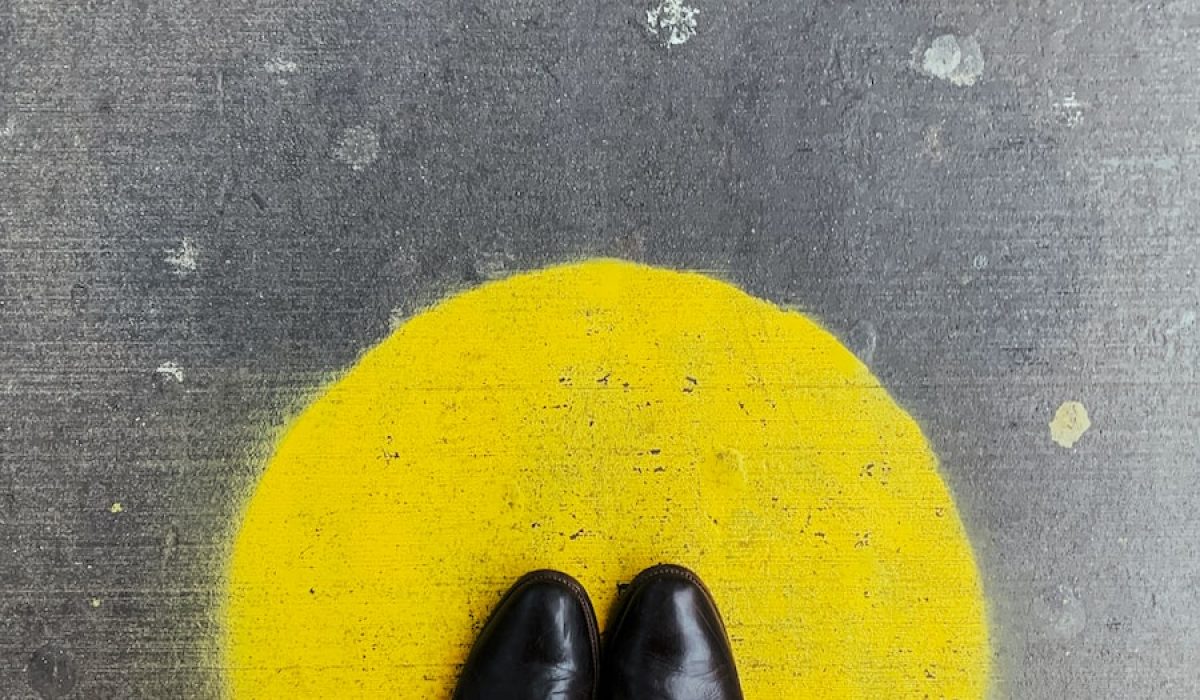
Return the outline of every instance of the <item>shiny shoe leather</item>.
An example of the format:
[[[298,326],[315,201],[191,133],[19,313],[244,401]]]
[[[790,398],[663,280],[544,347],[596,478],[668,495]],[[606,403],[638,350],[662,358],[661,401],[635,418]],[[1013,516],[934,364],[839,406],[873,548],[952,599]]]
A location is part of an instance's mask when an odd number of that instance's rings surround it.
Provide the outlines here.
[[[599,654],[598,633],[593,608],[583,588],[572,577],[559,572],[544,570],[529,573],[516,582],[499,604],[479,635],[462,670],[453,698],[457,700],[592,700],[595,692]]]
[[[732,653],[722,621],[710,594],[694,573],[680,566],[661,565],[643,571],[631,585],[624,603],[610,628],[600,681],[599,700],[744,700]]]

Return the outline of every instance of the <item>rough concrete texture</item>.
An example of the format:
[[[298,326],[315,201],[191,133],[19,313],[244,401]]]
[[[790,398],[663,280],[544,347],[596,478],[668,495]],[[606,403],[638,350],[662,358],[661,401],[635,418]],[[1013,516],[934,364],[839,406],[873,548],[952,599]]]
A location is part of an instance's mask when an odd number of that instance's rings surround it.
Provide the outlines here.
[[[695,34],[675,45],[646,26],[655,2],[250,3],[10,0],[0,7],[0,694],[6,698],[216,697],[219,673],[210,657],[224,545],[268,436],[319,384],[384,335],[395,320],[453,290],[508,272],[599,254],[716,273],[755,294],[814,313],[855,347],[928,432],[971,534],[992,606],[998,698],[1192,698],[1200,695],[1200,521],[1195,439],[1198,412],[1200,148],[1196,135],[1200,9],[1194,2],[1110,3],[693,2]],[[1084,405],[1092,427],[1068,450],[1052,440],[1049,423],[1068,400]]]

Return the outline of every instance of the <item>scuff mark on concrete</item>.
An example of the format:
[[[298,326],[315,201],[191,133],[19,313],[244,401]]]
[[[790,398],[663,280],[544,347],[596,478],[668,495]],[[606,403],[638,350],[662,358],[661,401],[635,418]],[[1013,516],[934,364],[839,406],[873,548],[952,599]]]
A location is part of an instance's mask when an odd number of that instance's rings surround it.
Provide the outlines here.
[[[1160,156],[1143,156],[1102,158],[1098,161],[1102,167],[1108,170],[1126,172],[1136,170],[1144,170],[1151,169],[1166,172],[1172,172],[1178,169],[1179,161],[1178,157],[1167,155]]]
[[[942,138],[942,125],[930,125],[924,130],[923,139],[927,156],[934,162],[942,162],[945,156]]]
[[[184,382],[184,373],[181,367],[173,362],[169,361],[163,363],[155,369],[155,373],[160,376],[168,377],[174,380],[178,383]]]
[[[1084,116],[1085,110],[1089,105],[1085,102],[1079,100],[1073,91],[1052,104],[1058,119],[1068,127],[1073,128],[1079,125],[1082,121]]]
[[[285,74],[297,72],[299,65],[294,61],[286,59],[280,56],[277,56],[267,61],[263,67],[267,73],[276,74]]]
[[[1069,449],[1073,447],[1092,425],[1086,409],[1083,404],[1077,401],[1067,401],[1060,405],[1049,425],[1052,439],[1060,446]]]
[[[390,311],[387,324],[389,332],[393,332],[400,328],[408,319],[411,315],[411,311],[402,306],[398,306]]]
[[[1064,640],[1074,639],[1086,628],[1087,616],[1084,603],[1076,591],[1065,585],[1059,585],[1045,591],[1034,599],[1031,608],[1032,617],[1039,622],[1042,629],[1052,637]]]
[[[957,36],[953,34],[944,34],[937,37],[924,49],[919,45],[914,51],[914,62],[918,70],[927,75],[943,80],[960,87],[973,86],[981,77],[985,68],[985,62],[980,44],[973,36]]]
[[[277,56],[270,59],[263,64],[263,70],[269,75],[275,76],[277,84],[281,86],[287,86],[289,81],[287,77],[299,71],[299,63],[281,56]]]
[[[487,251],[479,254],[475,266],[477,273],[485,279],[498,279],[504,277],[511,268],[515,258],[509,253],[502,251]]]
[[[878,341],[878,333],[875,325],[871,321],[862,320],[855,323],[847,333],[846,341],[849,348],[863,364],[869,365],[873,360]]]
[[[1196,319],[1196,313],[1191,310],[1185,310],[1182,314],[1178,321],[1173,323],[1163,330],[1163,334],[1168,337],[1191,331],[1195,325]]]
[[[164,260],[173,267],[176,275],[184,275],[197,270],[199,249],[190,238],[184,238],[178,249],[166,249],[167,255]]]
[[[660,0],[659,4],[646,12],[646,22],[648,30],[651,34],[662,39],[668,46],[681,45],[687,42],[696,34],[698,9],[684,5],[682,0]]]
[[[334,155],[337,160],[348,165],[355,171],[361,171],[376,161],[379,155],[379,141],[378,136],[372,128],[365,126],[357,126],[345,129],[342,134],[339,145],[334,151]]]

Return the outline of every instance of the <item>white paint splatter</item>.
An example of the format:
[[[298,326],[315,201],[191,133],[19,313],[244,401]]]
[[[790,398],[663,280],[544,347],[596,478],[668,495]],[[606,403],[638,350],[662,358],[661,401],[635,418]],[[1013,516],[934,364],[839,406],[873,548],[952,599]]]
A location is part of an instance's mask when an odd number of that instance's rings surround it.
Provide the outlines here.
[[[1060,405],[1049,425],[1053,441],[1062,447],[1071,449],[1082,436],[1092,426],[1086,409],[1083,404],[1077,401],[1067,401]]]
[[[339,145],[334,152],[334,156],[340,161],[348,165],[355,171],[361,171],[377,160],[379,153],[379,142],[378,137],[374,130],[366,126],[357,126],[345,129],[342,134]]]
[[[100,598],[92,597],[89,602],[91,607],[95,609],[101,607],[102,602]]]
[[[181,367],[175,363],[169,361],[163,363],[154,370],[156,374],[173,379],[178,383],[184,382],[184,373]]]
[[[972,260],[972,267],[976,270],[986,270],[990,262],[988,256],[981,253],[974,256]]]
[[[914,53],[919,53],[921,58],[918,68],[926,74],[947,81],[956,86],[965,87],[974,85],[984,73],[985,63],[980,44],[973,36],[956,36],[952,34],[945,34],[935,38],[923,52],[919,49]]]
[[[167,263],[174,267],[176,275],[184,275],[195,271],[197,267],[199,249],[190,238],[184,238],[179,248],[165,250],[168,254],[165,259]]]
[[[922,67],[926,72],[937,77],[948,78],[961,62],[961,49],[956,38],[952,35],[942,35],[933,40],[930,46],[924,51]]]
[[[659,5],[646,11],[646,21],[649,32],[653,35],[664,39],[668,46],[684,44],[696,34],[698,9],[683,4],[683,0],[660,0]]]
[[[1070,128],[1074,128],[1082,122],[1085,110],[1090,105],[1079,100],[1074,92],[1071,92],[1062,99],[1054,103],[1053,107],[1057,114],[1058,118]]]
[[[272,74],[295,73],[299,68],[298,64],[294,61],[286,59],[280,56],[277,56],[267,61],[263,67],[266,72]]]

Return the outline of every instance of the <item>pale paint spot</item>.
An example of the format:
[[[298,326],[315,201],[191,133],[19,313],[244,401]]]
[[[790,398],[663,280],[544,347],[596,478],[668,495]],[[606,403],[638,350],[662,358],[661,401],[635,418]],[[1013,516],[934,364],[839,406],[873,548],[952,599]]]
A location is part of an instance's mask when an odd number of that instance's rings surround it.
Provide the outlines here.
[[[156,374],[171,378],[181,384],[184,380],[184,373],[181,367],[175,363],[169,361],[163,363],[154,370]]]
[[[987,255],[981,253],[973,257],[972,266],[975,270],[985,270],[989,265],[989,259]]]
[[[166,249],[167,255],[164,260],[174,268],[175,273],[180,276],[193,272],[197,269],[199,249],[190,238],[184,238],[177,249]]]
[[[1098,161],[1104,169],[1111,171],[1119,171],[1126,173],[1150,169],[1166,172],[1172,172],[1178,169],[1179,161],[1178,157],[1167,155],[1158,155],[1154,156],[1139,156],[1103,158]]]
[[[263,67],[266,72],[271,74],[294,73],[298,70],[299,66],[295,61],[288,60],[278,56],[267,61]]]
[[[935,162],[941,162],[944,158],[944,148],[942,140],[942,127],[939,125],[931,125],[924,130],[923,138],[927,154],[930,159]]]
[[[1164,335],[1170,337],[1182,333],[1190,332],[1194,326],[1196,321],[1196,313],[1191,310],[1186,310],[1181,316],[1177,322],[1173,323],[1163,331]]]
[[[956,38],[952,35],[943,35],[936,38],[924,52],[923,57],[922,68],[928,73],[935,76],[946,78],[956,69],[961,62],[961,49]]]
[[[684,44],[696,34],[698,10],[683,4],[682,0],[660,0],[659,5],[646,11],[646,21],[649,32],[654,36],[662,38],[668,46]]]
[[[177,552],[179,544],[179,535],[176,527],[170,525],[164,538],[162,549],[163,556],[170,559]]]
[[[334,151],[334,155],[337,160],[348,165],[355,171],[361,171],[377,160],[379,153],[379,138],[372,128],[365,126],[357,126],[345,129],[341,137],[339,145]]]
[[[513,255],[499,251],[490,251],[479,254],[475,265],[477,273],[485,279],[498,279],[506,275],[514,260]]]
[[[1074,128],[1082,122],[1085,110],[1088,106],[1088,104],[1079,100],[1073,91],[1052,105],[1060,121],[1070,128]]]
[[[1092,426],[1086,409],[1083,404],[1077,401],[1068,401],[1060,405],[1049,425],[1052,439],[1060,446],[1068,449],[1073,447],[1087,430]]]
[[[878,344],[878,331],[872,322],[863,320],[855,323],[847,333],[846,342],[850,349],[862,363],[869,365],[872,361]]]
[[[389,312],[388,325],[389,331],[393,332],[403,325],[411,313],[403,307],[396,307]]]
[[[123,513],[124,509],[123,505],[119,502],[114,502],[109,509],[111,513],[116,514]]]
[[[1042,629],[1049,636],[1063,640],[1073,639],[1085,629],[1087,621],[1086,609],[1083,601],[1074,590],[1064,585],[1057,585],[1043,592],[1033,600],[1031,613],[1034,619],[1039,622]]]
[[[920,70],[926,74],[949,82],[957,86],[964,87],[974,85],[983,74],[985,63],[981,48],[977,40],[971,36],[956,36],[949,33],[936,37],[921,54]]]
[[[102,603],[101,599],[94,597],[90,599],[89,603],[92,608],[97,608],[101,607]]]

